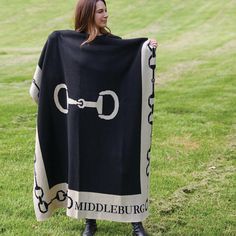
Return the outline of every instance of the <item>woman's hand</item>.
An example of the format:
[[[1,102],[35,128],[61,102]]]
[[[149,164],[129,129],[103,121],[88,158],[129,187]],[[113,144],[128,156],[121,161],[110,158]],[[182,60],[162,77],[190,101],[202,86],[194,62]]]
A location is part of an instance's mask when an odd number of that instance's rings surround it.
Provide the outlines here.
[[[151,46],[154,48],[157,48],[158,46],[158,41],[157,43],[156,39],[150,39],[150,43],[149,41],[150,45]]]

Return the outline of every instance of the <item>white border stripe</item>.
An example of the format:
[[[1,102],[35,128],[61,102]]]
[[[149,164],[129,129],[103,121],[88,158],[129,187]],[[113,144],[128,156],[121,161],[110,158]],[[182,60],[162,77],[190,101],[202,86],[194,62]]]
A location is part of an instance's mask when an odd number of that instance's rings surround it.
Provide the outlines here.
[[[39,100],[39,93],[41,84],[42,76],[42,72],[41,68],[37,65],[33,78],[33,80],[29,91],[30,95],[37,104]]]

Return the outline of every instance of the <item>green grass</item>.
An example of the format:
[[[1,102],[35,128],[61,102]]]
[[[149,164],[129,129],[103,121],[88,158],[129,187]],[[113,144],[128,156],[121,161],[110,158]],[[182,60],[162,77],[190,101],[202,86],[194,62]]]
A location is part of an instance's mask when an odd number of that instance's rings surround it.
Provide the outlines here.
[[[166,1],[146,0],[114,1],[108,0],[109,19],[112,32],[125,38],[134,37],[142,37],[157,38],[160,44],[157,54],[157,81],[155,95],[155,105],[151,167],[150,216],[144,223],[150,235],[236,235],[235,205],[236,193],[235,179],[236,135],[236,69],[235,65],[236,51],[236,2],[232,0],[185,1],[175,0]],[[29,96],[28,91],[41,49],[49,33],[57,29],[73,29],[73,9],[76,1],[30,1],[16,0],[12,1],[0,0],[0,128],[0,234],[7,235],[79,235],[83,228],[83,222],[66,217],[64,211],[60,210],[46,222],[37,222],[34,217],[32,198],[34,141],[37,108]],[[100,221],[98,235],[131,235],[131,226],[128,224]]]

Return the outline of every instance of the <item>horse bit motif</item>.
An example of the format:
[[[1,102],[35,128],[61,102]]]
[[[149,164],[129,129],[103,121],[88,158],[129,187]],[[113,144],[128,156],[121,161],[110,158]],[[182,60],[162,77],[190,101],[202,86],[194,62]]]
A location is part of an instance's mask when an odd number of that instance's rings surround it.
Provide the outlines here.
[[[54,94],[54,100],[55,104],[59,111],[65,114],[67,114],[68,113],[69,105],[76,105],[81,109],[85,108],[86,107],[92,108],[96,108],[98,113],[98,117],[101,119],[109,120],[114,119],[118,112],[119,108],[119,100],[117,94],[113,91],[109,90],[101,91],[96,102],[92,101],[86,101],[82,98],[75,100],[71,98],[68,97],[68,90],[66,84],[60,84],[55,87]],[[114,102],[114,108],[111,114],[107,115],[102,114],[103,108],[103,96],[105,95],[109,95],[113,98]],[[61,89],[65,89],[66,90],[67,108],[63,108],[60,103],[59,100],[58,95]]]

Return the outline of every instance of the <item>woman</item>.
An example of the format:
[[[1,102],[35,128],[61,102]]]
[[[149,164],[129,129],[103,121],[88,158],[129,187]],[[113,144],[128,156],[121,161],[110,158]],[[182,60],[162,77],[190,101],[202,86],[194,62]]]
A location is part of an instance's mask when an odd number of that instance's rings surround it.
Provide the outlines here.
[[[79,0],[77,4],[75,15],[75,30],[79,32],[87,34],[88,36],[87,40],[82,43],[82,45],[87,44],[93,41],[97,36],[101,36],[112,37],[120,38],[120,37],[112,35],[110,30],[107,26],[108,14],[105,0]],[[94,235],[97,229],[96,220],[92,219],[86,219],[86,225],[85,229],[83,233],[84,236],[89,236]],[[146,235],[146,234],[141,222],[132,222],[133,230],[133,234],[139,236]],[[150,45],[155,48],[157,47],[157,42],[154,38],[150,40]]]

